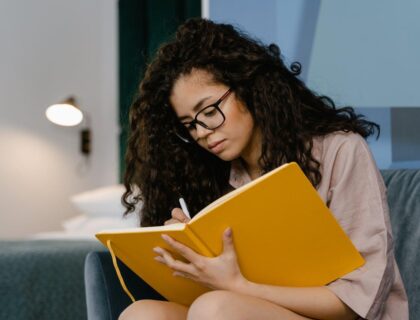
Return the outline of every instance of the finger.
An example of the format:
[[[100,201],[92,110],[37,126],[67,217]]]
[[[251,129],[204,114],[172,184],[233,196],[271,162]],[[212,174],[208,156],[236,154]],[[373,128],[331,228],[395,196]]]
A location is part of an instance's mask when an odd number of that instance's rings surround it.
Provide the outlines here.
[[[163,264],[167,264],[165,262],[165,259],[161,256],[155,256],[154,259],[155,260]]]
[[[223,252],[233,252],[234,254],[234,247],[232,235],[232,230],[229,226],[228,228],[226,228],[223,234]]]
[[[181,208],[175,208],[171,211],[172,217],[172,218],[176,219],[182,222],[188,222],[189,220],[189,219],[182,210]]]
[[[174,218],[170,219],[164,222],[164,225],[168,225],[177,223],[181,223],[183,222],[176,219],[172,219]]]
[[[190,274],[178,271],[174,271],[176,272],[173,272],[173,276],[177,277],[181,277],[189,279],[192,279],[193,281],[194,277],[194,276]]]
[[[167,243],[189,261],[195,264],[203,257],[201,256],[193,250],[187,246],[173,239],[169,236],[165,234],[162,234],[162,237],[166,243]]]
[[[162,248],[159,248],[159,250],[155,250],[155,252],[159,252],[161,255],[161,259],[155,259],[165,264],[172,269],[176,271],[179,271],[185,273],[193,274],[195,270],[193,266],[193,265],[174,259],[170,253],[166,250]]]

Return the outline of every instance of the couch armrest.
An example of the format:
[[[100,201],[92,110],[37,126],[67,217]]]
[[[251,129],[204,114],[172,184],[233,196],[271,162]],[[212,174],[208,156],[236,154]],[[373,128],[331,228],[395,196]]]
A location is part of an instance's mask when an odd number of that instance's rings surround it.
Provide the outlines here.
[[[84,273],[85,277],[86,298],[88,315],[88,320],[112,320],[117,319],[123,310],[131,304],[131,300],[123,290],[116,274],[109,252],[103,251],[95,251],[88,254],[85,261],[85,269]],[[136,275],[120,261],[118,262],[121,273],[128,288],[134,296],[136,300],[147,299],[166,300],[140,278]]]

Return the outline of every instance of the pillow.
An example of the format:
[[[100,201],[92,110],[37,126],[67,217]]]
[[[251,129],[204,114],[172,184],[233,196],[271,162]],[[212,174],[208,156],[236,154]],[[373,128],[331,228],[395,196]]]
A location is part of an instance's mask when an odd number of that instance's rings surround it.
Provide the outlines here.
[[[126,188],[121,184],[115,185],[107,186],[90,190],[71,196],[70,201],[79,212],[89,217],[106,217],[121,218],[126,208],[121,204],[121,198]],[[141,203],[139,202],[136,208],[136,213],[141,207]]]
[[[85,215],[79,215],[75,217],[70,218],[66,220],[62,223],[63,228],[68,235],[74,235],[94,237],[95,233],[104,230],[120,229],[133,228],[139,227],[137,215],[131,214],[124,218],[110,217],[88,217]]]

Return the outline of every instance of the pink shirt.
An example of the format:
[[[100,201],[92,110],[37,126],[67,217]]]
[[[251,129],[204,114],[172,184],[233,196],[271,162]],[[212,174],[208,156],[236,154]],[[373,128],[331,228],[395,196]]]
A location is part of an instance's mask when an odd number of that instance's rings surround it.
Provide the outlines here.
[[[359,315],[359,319],[380,320],[408,320],[408,303],[406,294],[399,270],[394,257],[394,246],[386,194],[386,188],[365,140],[360,135],[353,133],[336,132],[323,137],[314,138],[313,156],[321,163],[322,180],[317,189],[318,193],[330,209],[348,236],[366,261],[365,265],[337,280],[325,285],[347,305]],[[252,180],[239,160],[233,160],[232,164],[229,183],[236,189]]]

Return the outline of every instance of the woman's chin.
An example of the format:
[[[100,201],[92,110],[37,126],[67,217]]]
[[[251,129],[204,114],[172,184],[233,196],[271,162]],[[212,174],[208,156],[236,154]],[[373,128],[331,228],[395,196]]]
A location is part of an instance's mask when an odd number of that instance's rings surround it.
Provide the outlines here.
[[[234,154],[230,152],[227,151],[229,150],[224,150],[224,151],[218,154],[216,154],[217,157],[224,161],[232,161],[239,157],[239,155]]]

